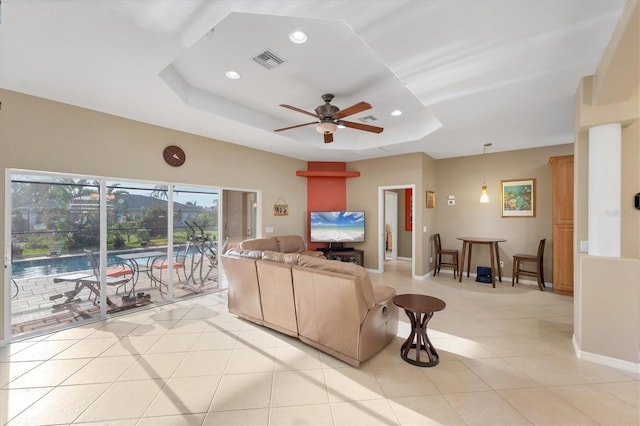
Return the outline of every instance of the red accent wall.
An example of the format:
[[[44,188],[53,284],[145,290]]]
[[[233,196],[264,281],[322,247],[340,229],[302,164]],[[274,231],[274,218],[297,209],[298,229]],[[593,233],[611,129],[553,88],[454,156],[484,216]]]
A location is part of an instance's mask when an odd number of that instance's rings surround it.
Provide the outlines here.
[[[308,228],[310,211],[319,211],[342,210],[346,210],[346,177],[324,177],[307,176],[307,241],[310,241],[310,232]],[[346,172],[346,163],[342,162],[308,162],[307,167],[308,171],[323,171]],[[311,250],[320,247],[328,247],[327,243],[309,243],[307,247]]]

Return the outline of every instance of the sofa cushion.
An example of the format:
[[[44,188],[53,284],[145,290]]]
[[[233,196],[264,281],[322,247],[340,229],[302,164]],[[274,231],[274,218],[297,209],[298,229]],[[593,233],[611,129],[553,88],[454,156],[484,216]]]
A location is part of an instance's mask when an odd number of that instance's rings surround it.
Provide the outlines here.
[[[260,292],[260,298],[265,324],[278,331],[297,338],[298,332],[293,288],[292,277],[292,267],[290,262],[295,255],[266,251],[263,255],[263,259],[256,262]]]
[[[284,236],[276,236],[278,244],[278,251],[285,253],[301,253],[306,250],[305,244],[303,239],[298,235],[288,235]]]
[[[280,251],[279,248],[277,239],[274,236],[269,238],[251,239],[245,240],[240,243],[240,248],[244,250],[252,250],[263,251],[267,250],[274,251]]]
[[[258,250],[252,250],[234,249],[230,249],[232,250],[228,250],[225,254],[231,256],[250,258],[257,259],[261,259],[263,254],[263,252]]]
[[[317,257],[301,254],[298,258],[298,266],[313,268],[333,272],[357,276],[359,278],[360,286],[360,290],[366,304],[367,308],[371,308],[375,303],[372,284],[369,276],[367,272],[362,266],[349,262],[343,262],[336,260],[328,260],[322,257]]]
[[[272,251],[264,251],[262,254],[262,259],[265,260],[271,261],[288,264],[289,265],[293,265],[297,263],[298,259],[298,253],[284,253]]]

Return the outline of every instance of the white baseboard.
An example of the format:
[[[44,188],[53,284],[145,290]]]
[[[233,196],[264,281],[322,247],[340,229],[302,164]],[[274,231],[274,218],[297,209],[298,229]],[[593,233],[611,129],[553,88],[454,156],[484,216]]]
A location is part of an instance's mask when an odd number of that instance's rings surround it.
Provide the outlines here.
[[[526,279],[520,279],[518,283],[516,284],[522,284],[536,286],[537,288],[537,281],[534,281]],[[453,270],[447,269],[442,270],[438,273],[440,274],[444,273],[453,275]],[[511,277],[502,276],[502,282],[511,282]],[[552,288],[552,284],[550,283],[545,282],[545,288]],[[476,278],[477,274],[471,271],[470,276]]]
[[[577,358],[603,365],[628,371],[636,374],[640,374],[640,363],[635,363],[606,356],[583,351],[579,347],[575,335],[573,335],[572,340],[573,347]]]

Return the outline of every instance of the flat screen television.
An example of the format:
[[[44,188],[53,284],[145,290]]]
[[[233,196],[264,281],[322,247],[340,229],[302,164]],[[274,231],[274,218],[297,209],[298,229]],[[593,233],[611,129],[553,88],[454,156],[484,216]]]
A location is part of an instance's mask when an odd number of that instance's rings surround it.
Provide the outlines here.
[[[325,211],[323,212],[310,212],[310,241],[314,243],[361,243],[365,241],[365,211]]]

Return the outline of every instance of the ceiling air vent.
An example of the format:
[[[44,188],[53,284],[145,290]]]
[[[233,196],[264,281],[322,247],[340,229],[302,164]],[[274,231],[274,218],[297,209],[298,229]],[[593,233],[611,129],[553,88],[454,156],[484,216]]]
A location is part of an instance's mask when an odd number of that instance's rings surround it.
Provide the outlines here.
[[[253,58],[253,60],[267,69],[271,69],[287,61],[273,52],[269,50],[265,50],[265,51]]]
[[[353,153],[362,157],[373,157],[382,156],[388,154],[389,152],[388,150],[381,148],[370,148],[372,149],[368,149],[356,151],[352,151]]]

